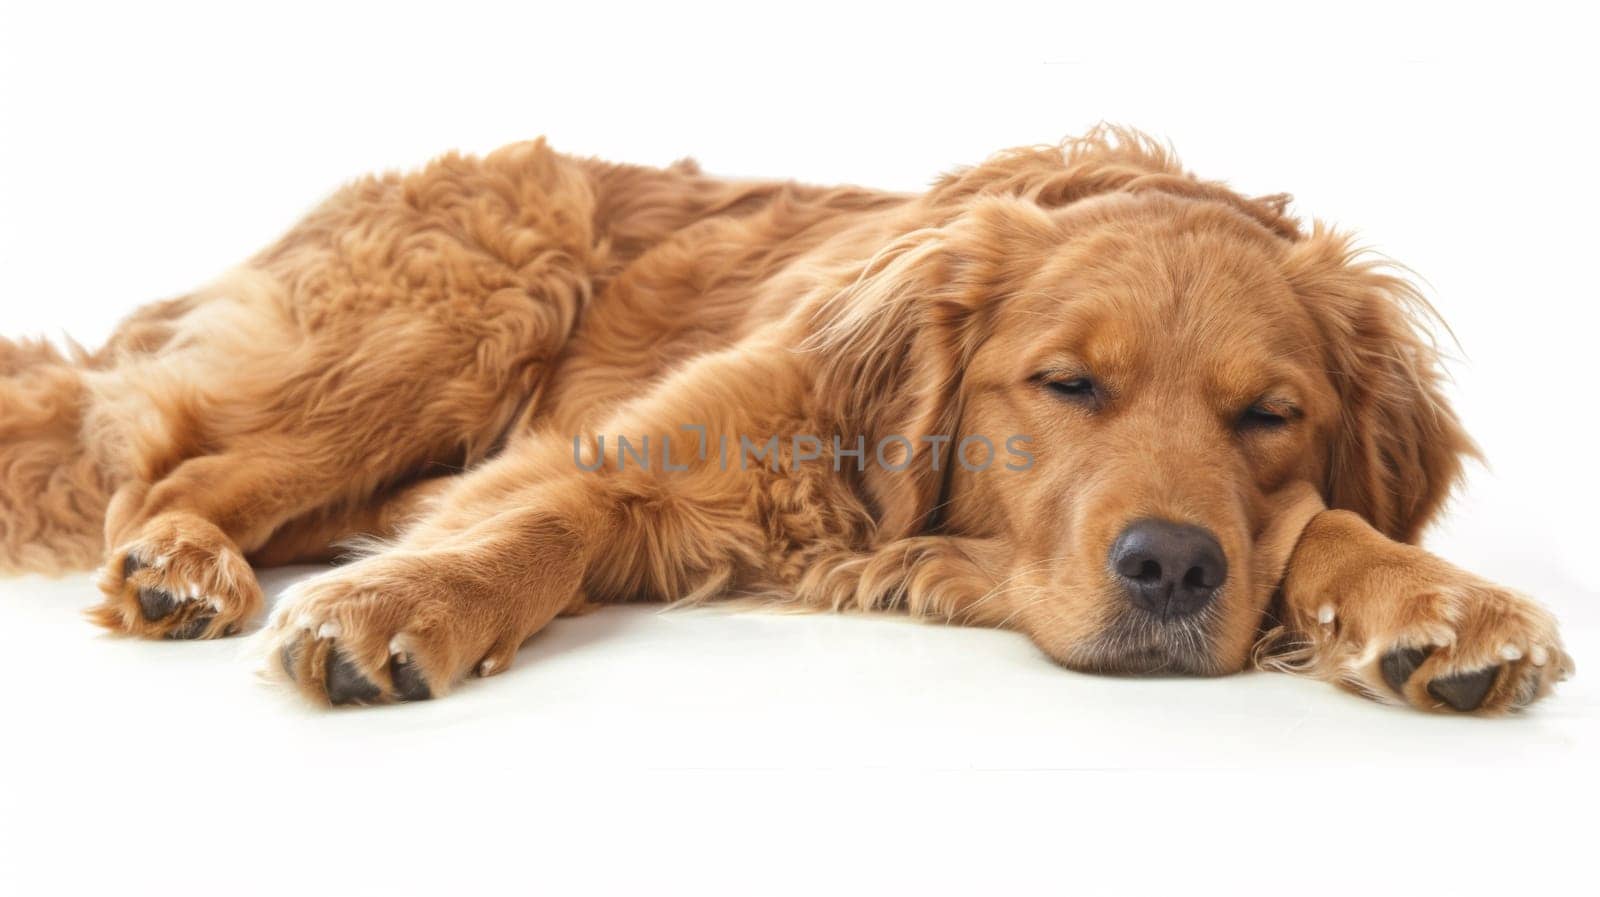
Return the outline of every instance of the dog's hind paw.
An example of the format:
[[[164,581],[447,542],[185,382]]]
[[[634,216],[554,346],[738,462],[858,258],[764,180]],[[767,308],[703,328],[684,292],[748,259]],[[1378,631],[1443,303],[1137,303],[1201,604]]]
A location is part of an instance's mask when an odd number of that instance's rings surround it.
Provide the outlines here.
[[[185,639],[212,638],[234,634],[262,606],[261,590],[250,567],[232,541],[214,525],[193,515],[173,514],[153,519],[133,540],[113,551],[97,581],[104,600],[87,612],[92,621],[115,631],[153,638]]]

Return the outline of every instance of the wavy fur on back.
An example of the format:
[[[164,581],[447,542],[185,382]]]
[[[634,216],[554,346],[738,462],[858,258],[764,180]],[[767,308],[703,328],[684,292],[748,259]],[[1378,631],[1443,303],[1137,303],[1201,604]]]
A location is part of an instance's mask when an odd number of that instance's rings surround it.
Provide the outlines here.
[[[89,359],[77,350],[70,359],[48,344],[36,341],[15,342],[0,338],[0,573],[28,571],[56,572],[93,566],[104,551],[101,533],[105,510],[113,485],[109,466],[84,439],[83,426],[88,393],[83,379]]]

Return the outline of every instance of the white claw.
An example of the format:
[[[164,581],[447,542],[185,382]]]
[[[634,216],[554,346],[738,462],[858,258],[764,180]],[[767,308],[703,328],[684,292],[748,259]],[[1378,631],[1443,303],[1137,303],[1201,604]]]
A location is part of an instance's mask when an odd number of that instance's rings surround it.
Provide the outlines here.
[[[317,631],[317,639],[338,639],[342,633],[342,630],[338,623],[329,621],[322,624]]]
[[[1521,659],[1523,655],[1521,650],[1517,646],[1510,644],[1505,644],[1500,648],[1499,653],[1500,658],[1507,662],[1513,662]]]
[[[480,663],[478,670],[479,676],[489,676],[497,667],[497,661],[493,658],[487,658]]]
[[[388,647],[391,655],[404,657],[405,653],[405,648],[399,636],[397,636],[391,639]]]
[[[1335,612],[1334,607],[1330,604],[1324,604],[1318,609],[1317,618],[1319,624],[1326,625],[1331,624],[1335,618]]]
[[[1548,661],[1549,657],[1548,650],[1542,646],[1534,646],[1531,650],[1530,655],[1530,659],[1533,665],[1543,667]]]

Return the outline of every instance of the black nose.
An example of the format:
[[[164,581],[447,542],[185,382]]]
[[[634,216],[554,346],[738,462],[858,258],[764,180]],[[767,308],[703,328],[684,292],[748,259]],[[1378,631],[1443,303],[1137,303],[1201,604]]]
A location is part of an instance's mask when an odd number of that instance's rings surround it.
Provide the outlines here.
[[[1227,578],[1227,564],[1223,551],[1213,535],[1200,527],[1153,519],[1132,522],[1117,538],[1110,551],[1109,560],[1112,571],[1136,606],[1164,617],[1179,617],[1197,612],[1209,602]]]

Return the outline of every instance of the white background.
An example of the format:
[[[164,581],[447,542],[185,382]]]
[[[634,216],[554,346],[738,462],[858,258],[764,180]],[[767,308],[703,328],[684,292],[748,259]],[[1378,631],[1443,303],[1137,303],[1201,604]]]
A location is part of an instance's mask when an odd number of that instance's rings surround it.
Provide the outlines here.
[[[1596,190],[1593,29],[1563,5],[1232,4],[1014,4],[988,1],[879,10],[864,3],[627,8],[612,4],[10,4],[0,24],[0,333],[63,333],[93,344],[138,303],[187,291],[258,249],[344,179],[370,169],[413,166],[450,147],[478,151],[544,133],[562,150],[653,164],[693,154],[711,171],[917,189],[941,171],[1009,145],[1051,141],[1109,119],[1171,139],[1190,168],[1250,192],[1293,191],[1299,212],[1344,224],[1416,271],[1457,335],[1456,406],[1489,457],[1429,544],[1456,562],[1538,595],[1560,615],[1581,671],[1552,701],[1513,721],[1445,720],[1368,704],[1321,684],[1259,674],[1218,681],[1125,681],[1080,676],[1051,667],[1019,636],[872,619],[613,610],[557,625],[526,648],[511,673],[429,704],[362,712],[313,712],[255,682],[237,643],[145,644],[98,635],[77,613],[93,600],[87,577],[0,581],[0,891],[161,893],[660,892],[801,893],[1231,891],[1429,893],[1593,886],[1600,626],[1595,467]],[[298,573],[269,574],[272,593]]]

